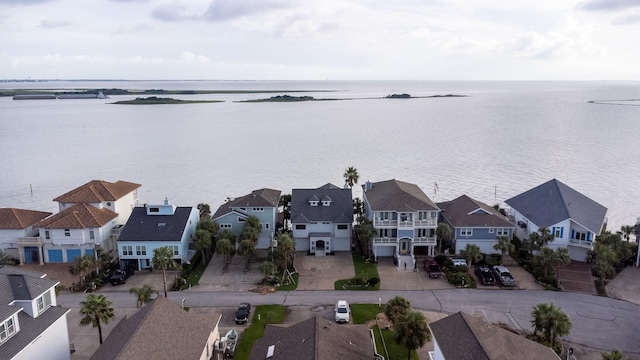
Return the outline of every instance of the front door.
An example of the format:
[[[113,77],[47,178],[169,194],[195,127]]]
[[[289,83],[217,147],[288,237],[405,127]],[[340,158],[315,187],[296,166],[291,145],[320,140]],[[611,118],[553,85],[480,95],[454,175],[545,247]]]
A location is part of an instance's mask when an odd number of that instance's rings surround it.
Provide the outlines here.
[[[406,240],[402,240],[400,244],[401,247],[400,252],[402,255],[406,255],[408,251],[408,242]]]
[[[32,263],[39,263],[39,252],[37,247],[25,247],[24,250],[25,259],[25,263],[29,264]]]
[[[326,254],[326,242],[323,240],[318,240],[316,241],[315,250],[315,256],[325,256]]]

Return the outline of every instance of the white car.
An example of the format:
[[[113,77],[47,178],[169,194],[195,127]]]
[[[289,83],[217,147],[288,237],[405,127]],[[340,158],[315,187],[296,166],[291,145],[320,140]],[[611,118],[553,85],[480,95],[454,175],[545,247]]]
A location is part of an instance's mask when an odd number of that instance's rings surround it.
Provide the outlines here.
[[[453,258],[451,259],[454,266],[468,266],[466,260],[467,259],[459,258]]]
[[[350,308],[349,303],[345,300],[340,300],[336,303],[335,308],[335,319],[336,323],[342,323],[340,322],[348,323],[350,320]]]

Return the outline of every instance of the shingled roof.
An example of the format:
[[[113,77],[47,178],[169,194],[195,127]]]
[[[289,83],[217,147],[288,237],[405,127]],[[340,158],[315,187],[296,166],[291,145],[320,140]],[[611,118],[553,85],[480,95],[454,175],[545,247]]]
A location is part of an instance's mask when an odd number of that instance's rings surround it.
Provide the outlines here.
[[[262,188],[264,189],[255,190],[248,194],[228,201],[219,207],[217,211],[213,214],[212,218],[215,219],[231,212],[232,208],[245,207],[278,207],[281,191],[267,188]]]
[[[16,300],[31,300],[35,299],[51,288],[59,284],[59,281],[46,278],[42,274],[29,271],[22,271],[16,266],[0,266],[0,304],[6,305]]]
[[[394,179],[380,182],[370,183],[371,188],[367,190],[367,184],[363,185],[364,195],[370,207],[375,211],[385,211],[408,212],[431,210],[440,210],[425,193],[416,185]]]
[[[463,195],[451,201],[437,203],[437,206],[442,210],[441,215],[451,224],[455,227],[516,227],[508,219],[497,210],[490,206],[474,199],[466,195]]]
[[[147,215],[147,207],[135,207],[133,210],[118,239],[119,242],[126,241],[181,241],[183,233],[187,227],[190,215],[193,209],[192,207],[176,207],[174,214],[170,215]]]
[[[526,360],[557,360],[561,359],[550,348],[530,340],[523,336],[486,322],[480,318],[459,312],[429,324],[433,336],[445,358],[459,360],[509,360],[513,359]]]
[[[44,219],[52,214],[51,212],[47,212],[30,210],[11,208],[0,208],[0,229],[26,229]]]
[[[545,183],[505,201],[510,206],[539,227],[549,227],[567,219],[570,219],[596,234],[600,233],[603,224],[606,216],[607,208],[594,201],[559,181],[555,179],[553,179]]]
[[[53,201],[64,203],[98,203],[106,201],[115,201],[121,198],[135,190],[142,185],[140,184],[119,180],[114,183],[101,180],[93,180],[53,199]]]
[[[114,219],[118,217],[118,214],[106,208],[99,209],[86,203],[78,203],[40,222],[35,226],[50,229],[75,229],[98,228],[104,226]]]
[[[353,220],[353,207],[352,192],[350,188],[340,188],[331,184],[327,184],[316,189],[293,189],[291,199],[291,223],[308,223],[312,221],[327,221],[335,223],[351,223]],[[310,201],[330,202],[329,206],[323,206],[321,203],[316,206],[310,206]]]

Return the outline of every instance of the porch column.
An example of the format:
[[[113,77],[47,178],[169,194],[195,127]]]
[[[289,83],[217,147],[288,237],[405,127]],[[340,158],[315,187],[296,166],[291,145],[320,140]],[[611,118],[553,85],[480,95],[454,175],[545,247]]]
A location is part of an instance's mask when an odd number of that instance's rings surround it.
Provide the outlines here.
[[[39,263],[39,265],[44,265],[43,249],[43,245],[41,244],[39,245],[38,245]],[[23,256],[22,254],[21,256]]]

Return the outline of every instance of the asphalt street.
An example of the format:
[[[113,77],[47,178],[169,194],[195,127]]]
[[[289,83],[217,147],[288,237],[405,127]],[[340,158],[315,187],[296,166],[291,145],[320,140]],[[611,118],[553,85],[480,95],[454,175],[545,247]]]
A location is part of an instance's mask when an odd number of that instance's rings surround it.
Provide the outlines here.
[[[509,291],[508,296],[502,291],[475,289],[444,289],[440,290],[384,290],[372,292],[360,291],[305,291],[278,292],[262,295],[253,292],[221,291],[206,292],[196,291],[170,292],[168,297],[176,303],[191,307],[235,307],[241,301],[248,301],[253,305],[278,304],[289,306],[313,306],[334,304],[337,298],[348,300],[351,304],[364,303],[384,303],[396,295],[404,296],[411,301],[413,307],[422,310],[450,313],[461,311],[473,314],[482,314],[492,323],[502,322],[516,328],[532,331],[530,311],[534,305],[544,302],[551,302],[558,306],[570,316],[573,324],[570,334],[564,338],[569,341],[602,349],[618,349],[626,353],[640,354],[640,306],[627,301],[585,294],[536,290]],[[115,308],[135,308],[135,300],[127,291],[106,293]],[[79,302],[86,298],[86,294],[77,294],[66,293],[59,295],[57,304],[77,310]]]

